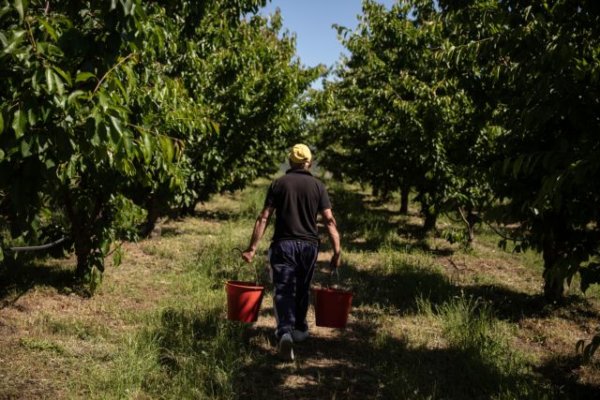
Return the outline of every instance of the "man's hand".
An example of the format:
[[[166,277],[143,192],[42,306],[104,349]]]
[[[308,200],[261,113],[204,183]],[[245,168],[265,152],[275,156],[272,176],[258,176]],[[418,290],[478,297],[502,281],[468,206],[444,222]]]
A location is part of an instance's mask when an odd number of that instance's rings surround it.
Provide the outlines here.
[[[332,272],[336,271],[338,267],[339,268],[341,264],[341,262],[340,253],[334,253],[331,259],[330,264],[330,268]]]
[[[244,261],[248,263],[252,262],[253,259],[256,253],[256,250],[254,249],[249,248],[242,252],[242,257]]]

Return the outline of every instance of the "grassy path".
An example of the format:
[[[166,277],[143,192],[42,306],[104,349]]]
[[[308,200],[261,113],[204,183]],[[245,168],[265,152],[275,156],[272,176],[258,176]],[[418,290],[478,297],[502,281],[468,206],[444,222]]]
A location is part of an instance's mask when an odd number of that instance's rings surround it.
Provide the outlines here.
[[[73,260],[42,260],[17,270],[0,273],[0,399],[75,398],[178,399],[182,398],[257,399],[431,399],[600,398],[600,363],[582,366],[574,348],[577,340],[590,338],[600,321],[600,292],[596,289],[586,297],[575,291],[564,308],[545,304],[540,298],[541,275],[539,258],[533,254],[514,254],[498,250],[491,232],[481,231],[474,249],[468,252],[441,239],[419,237],[420,220],[414,211],[410,216],[397,215],[395,203],[379,204],[356,188],[332,187],[335,211],[343,238],[344,264],[339,285],[354,290],[353,310],[346,330],[315,328],[312,307],[308,318],[312,327],[310,340],[296,346],[297,362],[285,363],[276,359],[273,338],[274,322],[271,297],[266,295],[258,322],[249,326],[226,321],[224,283],[228,279],[264,279],[265,255],[250,266],[243,264],[232,249],[246,244],[263,197],[265,181],[242,193],[217,198],[200,208],[196,217],[164,223],[160,237],[127,245],[123,264],[119,268],[108,267],[105,281],[98,294],[89,299],[70,293],[66,282]],[[315,284],[324,285],[329,254],[326,243],[320,256]],[[443,231],[454,227],[448,219],[439,224]],[[269,241],[265,239],[260,247],[264,255]]]

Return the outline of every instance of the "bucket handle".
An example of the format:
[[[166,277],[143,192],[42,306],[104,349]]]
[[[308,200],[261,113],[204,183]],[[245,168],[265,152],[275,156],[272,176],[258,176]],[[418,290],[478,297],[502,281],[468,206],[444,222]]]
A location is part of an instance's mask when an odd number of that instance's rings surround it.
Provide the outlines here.
[[[259,281],[259,276],[257,268],[255,263],[250,263],[253,265],[255,274],[255,283],[258,283]],[[239,247],[235,247],[231,250],[234,251],[238,251],[242,256],[243,252]]]
[[[336,282],[339,284],[340,279],[339,274],[338,268],[336,268],[330,272],[328,277],[327,284],[327,288],[331,288],[333,286],[332,283],[334,275],[335,273]]]

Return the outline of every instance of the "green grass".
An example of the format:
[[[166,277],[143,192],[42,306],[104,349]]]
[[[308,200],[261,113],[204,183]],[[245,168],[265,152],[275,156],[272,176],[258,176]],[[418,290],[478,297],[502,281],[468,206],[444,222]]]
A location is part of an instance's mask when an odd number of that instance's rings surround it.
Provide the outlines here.
[[[35,351],[46,351],[58,354],[59,355],[64,355],[68,353],[66,349],[60,344],[50,340],[43,338],[25,338],[21,338],[20,343],[24,348]]]
[[[176,259],[179,268],[162,278],[176,289],[158,304],[155,310],[141,317],[141,330],[129,336],[127,342],[121,346],[120,355],[109,372],[102,366],[91,370],[89,376],[94,378],[85,383],[87,393],[93,398],[134,398],[138,397],[185,399],[232,399],[236,397],[235,383],[242,368],[251,356],[252,351],[244,340],[248,326],[228,321],[223,318],[226,301],[223,288],[226,280],[256,280],[258,266],[244,264],[235,248],[240,247],[252,225],[248,219],[238,218],[222,222],[215,228],[205,232],[204,241],[184,244],[183,249],[168,244],[175,241],[180,244],[183,238],[170,235],[159,242],[142,244],[145,253],[161,258]]]
[[[165,309],[147,320],[145,328],[131,338],[122,355],[116,362],[114,373],[107,374],[102,381],[93,383],[90,389],[91,394],[101,394],[100,397],[123,398],[135,393],[153,398],[169,398],[192,399],[202,398],[221,399],[230,399],[235,397],[235,388],[236,376],[248,355],[249,351],[244,345],[243,338],[245,327],[223,320],[221,309],[185,308],[178,307]]]
[[[7,292],[10,299],[23,300],[23,310],[8,313],[10,326],[14,326],[17,346],[0,347],[11,358],[19,375],[0,365],[0,375],[10,377],[0,384],[0,395],[14,396],[33,385],[36,389],[23,398],[34,398],[40,393],[58,398],[125,399],[186,399],[307,398],[330,399],[580,399],[598,391],[593,379],[600,379],[600,369],[595,365],[580,367],[574,354],[575,341],[567,333],[595,326],[600,311],[593,294],[562,310],[545,307],[539,298],[540,260],[536,253],[515,254],[498,249],[490,230],[480,229],[477,244],[471,251],[434,236],[424,237],[418,231],[419,219],[412,208],[410,216],[398,215],[396,198],[392,203],[378,203],[356,186],[331,185],[331,194],[343,241],[343,265],[337,285],[354,291],[353,307],[348,327],[342,331],[315,328],[309,342],[296,346],[298,361],[284,364],[274,357],[272,312],[268,298],[257,325],[243,325],[225,319],[226,298],[223,284],[229,279],[266,282],[264,269],[271,231],[266,232],[253,265],[244,264],[236,248],[245,248],[269,182],[262,181],[243,192],[220,197],[200,208],[197,218],[169,222],[162,228],[163,236],[131,246],[118,270],[110,267],[101,290],[91,299],[57,293],[64,271],[54,265],[34,291],[18,292],[32,286],[27,279]],[[328,284],[325,259],[319,263],[315,284]],[[451,227],[452,221],[443,218],[440,223]],[[330,249],[324,234],[323,251]]]

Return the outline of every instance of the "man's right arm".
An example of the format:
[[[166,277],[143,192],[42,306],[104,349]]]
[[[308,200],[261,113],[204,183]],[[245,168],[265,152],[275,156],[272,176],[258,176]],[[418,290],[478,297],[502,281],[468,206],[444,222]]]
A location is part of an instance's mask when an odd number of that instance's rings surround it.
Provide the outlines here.
[[[271,207],[266,206],[261,212],[258,217],[255,223],[249,246],[246,250],[242,252],[242,258],[247,262],[251,262],[255,256],[257,247],[260,240],[264,234],[269,221],[270,217],[273,213],[274,209]]]
[[[337,227],[336,221],[330,208],[323,210],[321,214],[323,218],[325,226],[326,226],[333,250],[333,255],[330,264],[331,269],[334,270],[340,266],[341,262],[340,257],[341,253],[341,249],[340,236]]]

